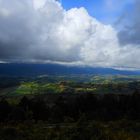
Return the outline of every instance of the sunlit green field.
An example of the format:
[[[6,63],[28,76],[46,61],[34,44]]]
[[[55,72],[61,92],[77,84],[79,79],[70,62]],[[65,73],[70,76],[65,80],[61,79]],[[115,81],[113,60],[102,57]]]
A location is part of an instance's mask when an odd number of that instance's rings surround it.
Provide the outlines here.
[[[140,87],[140,77],[138,76],[125,76],[121,75],[115,76],[109,75],[103,76],[99,75],[101,76],[95,75],[97,76],[91,75],[79,75],[61,76],[57,75],[59,76],[42,76],[26,78],[14,78],[10,77],[10,81],[8,81],[8,78],[2,81],[0,81],[1,85],[6,85],[5,87],[0,88],[0,95],[3,96],[20,96],[29,95],[48,94],[52,93],[51,94],[76,93],[92,93],[105,94],[112,93],[117,94],[122,93],[129,94],[133,93],[135,89]],[[12,86],[9,87],[9,84],[10,86],[12,82]],[[10,82],[8,85],[7,87],[7,83]]]

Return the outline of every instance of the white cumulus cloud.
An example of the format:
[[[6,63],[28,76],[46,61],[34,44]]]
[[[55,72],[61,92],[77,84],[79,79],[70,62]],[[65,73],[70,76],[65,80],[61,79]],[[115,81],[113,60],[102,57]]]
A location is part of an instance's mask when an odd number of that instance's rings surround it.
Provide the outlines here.
[[[8,1],[10,0],[0,0],[0,61],[17,62],[46,62],[70,64],[77,64],[94,66],[109,67],[122,67],[126,68],[130,67],[139,69],[140,60],[138,58],[140,54],[140,45],[126,44],[125,45],[120,43],[117,30],[110,25],[105,25],[89,15],[85,8],[73,8],[67,11],[63,8],[59,2],[54,0],[26,0],[22,1],[16,0]]]

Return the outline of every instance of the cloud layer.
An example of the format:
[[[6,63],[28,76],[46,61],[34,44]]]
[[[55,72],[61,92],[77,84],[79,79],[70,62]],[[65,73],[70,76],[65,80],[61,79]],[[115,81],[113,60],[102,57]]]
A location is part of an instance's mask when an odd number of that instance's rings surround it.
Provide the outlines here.
[[[73,8],[67,11],[62,7],[60,3],[54,0],[46,0],[46,2],[43,0],[26,0],[22,1],[16,0],[8,1],[10,0],[0,0],[0,61],[15,62],[38,62],[43,63],[47,62],[69,64],[77,64],[94,66],[109,67],[113,67],[136,68],[140,69],[140,59],[138,59],[140,52],[140,41],[137,37],[138,42],[132,41],[133,36],[126,36],[131,29],[119,32],[114,28],[110,25],[105,25],[89,15],[85,8]],[[140,30],[133,30],[137,36],[140,32]],[[137,16],[136,19],[140,19]],[[139,24],[137,28],[139,29]]]
[[[134,44],[139,45],[140,43],[140,14],[139,16],[140,10],[140,1],[138,0],[133,0],[135,1],[132,8],[131,7],[131,11],[124,12],[122,16],[120,17],[119,24],[123,25],[123,30],[120,31],[118,35],[119,35],[120,43],[123,44]]]

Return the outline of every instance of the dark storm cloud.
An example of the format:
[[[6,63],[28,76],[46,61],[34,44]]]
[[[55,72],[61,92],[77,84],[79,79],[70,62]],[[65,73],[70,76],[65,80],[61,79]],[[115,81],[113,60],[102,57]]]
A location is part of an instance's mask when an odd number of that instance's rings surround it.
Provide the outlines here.
[[[139,45],[140,43],[140,1],[138,0],[134,0],[134,4],[133,7],[130,8],[129,11],[128,11],[124,13],[123,14],[119,21],[119,24],[123,27],[121,31],[118,34],[119,40],[121,44],[132,44]]]

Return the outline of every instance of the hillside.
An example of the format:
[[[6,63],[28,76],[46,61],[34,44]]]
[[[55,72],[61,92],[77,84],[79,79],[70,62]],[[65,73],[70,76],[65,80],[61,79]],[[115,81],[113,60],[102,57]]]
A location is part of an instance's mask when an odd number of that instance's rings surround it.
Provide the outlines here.
[[[55,64],[22,64],[24,63],[18,64],[14,63],[11,63],[7,64],[0,64],[0,75],[5,76],[28,76],[45,75],[56,75],[73,74],[85,74],[102,75],[140,75],[140,71],[134,71],[122,70],[118,70],[110,68],[101,68],[95,67],[97,68],[89,67],[67,66]]]

